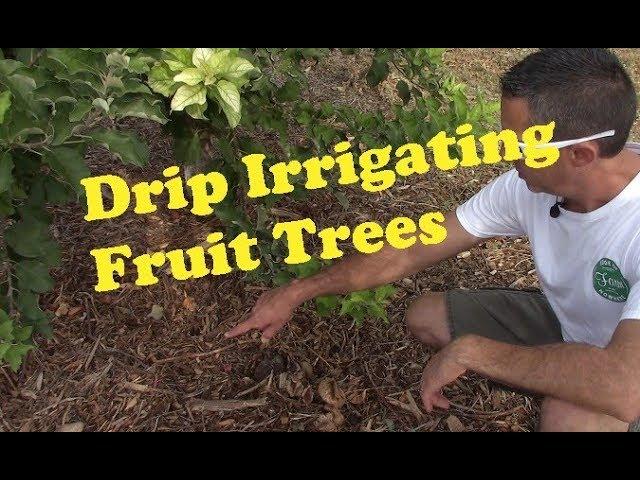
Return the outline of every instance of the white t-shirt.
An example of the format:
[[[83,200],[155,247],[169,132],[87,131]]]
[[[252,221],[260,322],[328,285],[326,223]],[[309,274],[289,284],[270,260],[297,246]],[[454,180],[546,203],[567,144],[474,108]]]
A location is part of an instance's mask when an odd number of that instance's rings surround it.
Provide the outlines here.
[[[457,216],[462,226],[472,235],[483,238],[528,235],[541,288],[560,322],[564,341],[606,347],[619,323],[622,319],[640,319],[640,173],[631,181],[620,194],[603,206],[591,212],[579,213],[561,209],[560,217],[552,218],[548,212],[557,199],[553,195],[531,192],[513,168],[495,179],[469,200],[457,208]],[[640,155],[640,143],[630,143],[625,146]]]

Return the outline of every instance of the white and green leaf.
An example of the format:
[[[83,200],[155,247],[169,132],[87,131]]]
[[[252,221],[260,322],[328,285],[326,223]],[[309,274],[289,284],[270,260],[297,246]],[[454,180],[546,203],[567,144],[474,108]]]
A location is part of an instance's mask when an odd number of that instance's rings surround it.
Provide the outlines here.
[[[203,105],[206,103],[206,88],[202,85],[191,86],[189,85],[181,85],[176,92],[171,101],[171,111],[183,111],[187,106],[196,104]]]

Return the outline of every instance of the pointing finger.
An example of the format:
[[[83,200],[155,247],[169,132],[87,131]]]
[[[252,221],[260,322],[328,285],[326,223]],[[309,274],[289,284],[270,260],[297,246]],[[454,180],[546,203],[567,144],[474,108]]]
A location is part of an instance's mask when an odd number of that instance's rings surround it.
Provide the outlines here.
[[[237,325],[229,331],[224,334],[225,338],[232,338],[243,334],[257,327],[257,321],[251,318]]]

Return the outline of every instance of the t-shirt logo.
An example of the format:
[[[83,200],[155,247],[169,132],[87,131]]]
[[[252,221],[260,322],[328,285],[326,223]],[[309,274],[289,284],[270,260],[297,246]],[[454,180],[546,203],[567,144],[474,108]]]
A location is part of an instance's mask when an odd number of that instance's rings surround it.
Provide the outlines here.
[[[598,261],[593,270],[593,283],[595,291],[603,297],[611,301],[618,302],[626,302],[630,291],[630,287],[628,281],[623,276],[619,268],[614,261],[607,258],[603,258]]]

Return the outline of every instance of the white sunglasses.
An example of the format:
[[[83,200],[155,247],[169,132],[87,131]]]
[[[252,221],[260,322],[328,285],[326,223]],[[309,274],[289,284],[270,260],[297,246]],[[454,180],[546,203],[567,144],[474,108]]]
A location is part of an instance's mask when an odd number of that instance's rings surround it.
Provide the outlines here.
[[[535,148],[540,148],[555,147],[559,149],[562,148],[584,142],[612,136],[615,135],[615,130],[609,130],[604,132],[590,136],[577,139],[566,140],[537,145],[531,145]],[[527,144],[522,142],[518,142],[521,152],[524,152],[524,148],[527,147]]]

